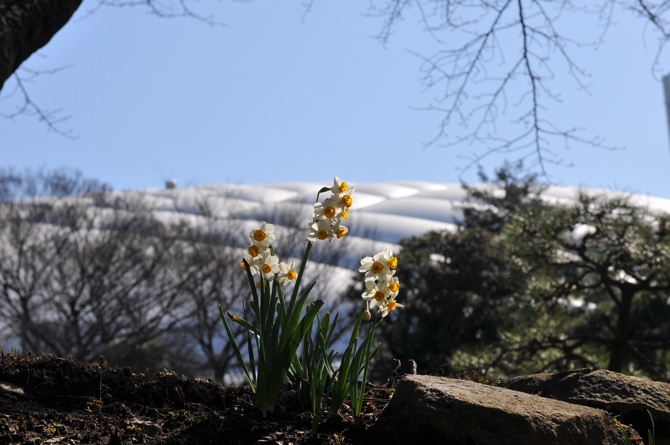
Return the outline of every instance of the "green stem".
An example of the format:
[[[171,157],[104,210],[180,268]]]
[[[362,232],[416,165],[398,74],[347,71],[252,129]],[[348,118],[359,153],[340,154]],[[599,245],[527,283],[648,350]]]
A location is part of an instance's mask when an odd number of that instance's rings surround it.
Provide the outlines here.
[[[312,241],[308,241],[302,260],[291,297],[291,300],[289,304],[288,313],[293,313],[295,303],[298,295],[299,289],[307,262],[312,245]]]

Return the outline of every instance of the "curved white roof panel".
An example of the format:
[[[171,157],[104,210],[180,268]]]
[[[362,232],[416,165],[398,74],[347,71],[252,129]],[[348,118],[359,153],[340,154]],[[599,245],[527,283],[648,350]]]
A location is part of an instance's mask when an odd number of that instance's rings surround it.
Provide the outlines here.
[[[354,200],[349,219],[343,223],[352,229],[354,235],[394,245],[404,238],[419,235],[431,230],[455,230],[456,224],[461,218],[461,209],[466,193],[460,184],[416,181],[396,181],[372,184],[349,182],[350,187],[355,187]],[[257,220],[259,215],[268,214],[284,205],[305,218],[307,224],[317,192],[323,187],[331,187],[333,179],[322,182],[297,182],[255,185],[222,184],[170,190],[150,189],[127,192],[146,196],[151,199],[157,211],[177,211],[200,214],[206,207],[211,217],[228,218],[233,217],[238,220]],[[576,187],[550,186],[542,195],[545,200],[563,204],[574,201],[579,191]],[[640,195],[629,195],[635,204],[670,213],[670,200]],[[584,189],[587,193],[616,195],[620,192],[592,189]],[[490,188],[495,187],[487,183],[475,187]]]

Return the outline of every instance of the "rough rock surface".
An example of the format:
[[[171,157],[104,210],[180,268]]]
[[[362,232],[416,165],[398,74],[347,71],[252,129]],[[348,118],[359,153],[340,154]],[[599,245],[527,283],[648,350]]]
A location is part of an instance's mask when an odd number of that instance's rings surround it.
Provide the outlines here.
[[[623,443],[623,434],[608,413],[599,409],[577,405],[465,380],[419,375],[409,375],[400,380],[391,401],[384,410],[374,428],[380,439],[380,443],[440,443],[478,445],[512,444],[519,445],[558,444],[586,445]]]
[[[652,426],[647,409],[652,414],[657,436],[656,444],[670,443],[670,384],[603,370],[580,369],[566,372],[528,375],[511,379],[503,384],[507,388],[528,393],[581,405],[604,409],[618,416],[619,420],[625,424],[632,424],[635,429],[646,437],[646,433]]]

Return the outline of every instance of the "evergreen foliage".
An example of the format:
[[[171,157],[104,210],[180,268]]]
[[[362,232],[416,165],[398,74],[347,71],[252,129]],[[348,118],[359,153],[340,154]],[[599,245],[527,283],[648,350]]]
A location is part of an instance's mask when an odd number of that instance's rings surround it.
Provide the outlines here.
[[[376,370],[377,378],[388,376],[393,368],[392,359],[417,361],[419,368],[431,373],[469,371],[506,376],[590,367],[643,375],[664,380],[669,379],[670,289],[670,215],[652,212],[631,202],[627,195],[604,195],[581,193],[572,204],[550,203],[542,199],[543,188],[536,183],[533,175],[519,176],[523,166],[506,165],[495,173],[495,185],[466,187],[469,195],[462,225],[456,233],[434,232],[401,241],[398,272],[406,307],[381,333],[384,344]]]

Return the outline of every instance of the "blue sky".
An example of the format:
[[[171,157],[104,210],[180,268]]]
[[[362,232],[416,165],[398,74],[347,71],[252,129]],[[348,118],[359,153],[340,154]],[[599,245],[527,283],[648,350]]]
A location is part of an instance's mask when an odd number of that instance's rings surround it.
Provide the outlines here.
[[[72,140],[49,131],[37,118],[23,115],[13,120],[0,119],[0,166],[24,169],[73,167],[118,189],[161,187],[166,179],[176,178],[180,187],[220,183],[257,184],[302,181],[330,181],[335,174],[353,184],[405,180],[458,183],[466,154],[482,147],[426,148],[423,144],[435,135],[441,115],[419,110],[440,94],[421,85],[420,61],[413,52],[428,54],[437,47],[410,15],[385,47],[373,38],[382,25],[379,18],[364,16],[366,3],[354,0],[335,2],[316,0],[306,17],[303,2],[204,2],[226,27],[212,27],[192,19],[163,19],[147,14],[140,8],[101,8],[91,15],[85,14],[98,2],[86,0],[76,15],[40,52],[24,64],[34,70],[68,67],[54,74],[41,75],[28,85],[32,99],[45,109],[59,109],[71,118],[59,126],[77,136]],[[618,11],[603,46],[575,51],[575,58],[589,73],[589,94],[582,94],[558,71],[554,89],[562,94],[562,103],[546,102],[553,122],[585,128],[584,137],[598,136],[626,150],[610,151],[584,146],[554,150],[573,167],[549,166],[552,184],[621,190],[670,198],[670,148],[662,85],[651,70],[656,48],[652,33],[638,21]],[[9,98],[0,102],[1,113],[10,113],[16,104]],[[487,172],[502,164],[503,157],[486,162]],[[477,181],[475,169],[462,176],[466,181]],[[7,81],[3,95],[7,95],[13,81]]]

